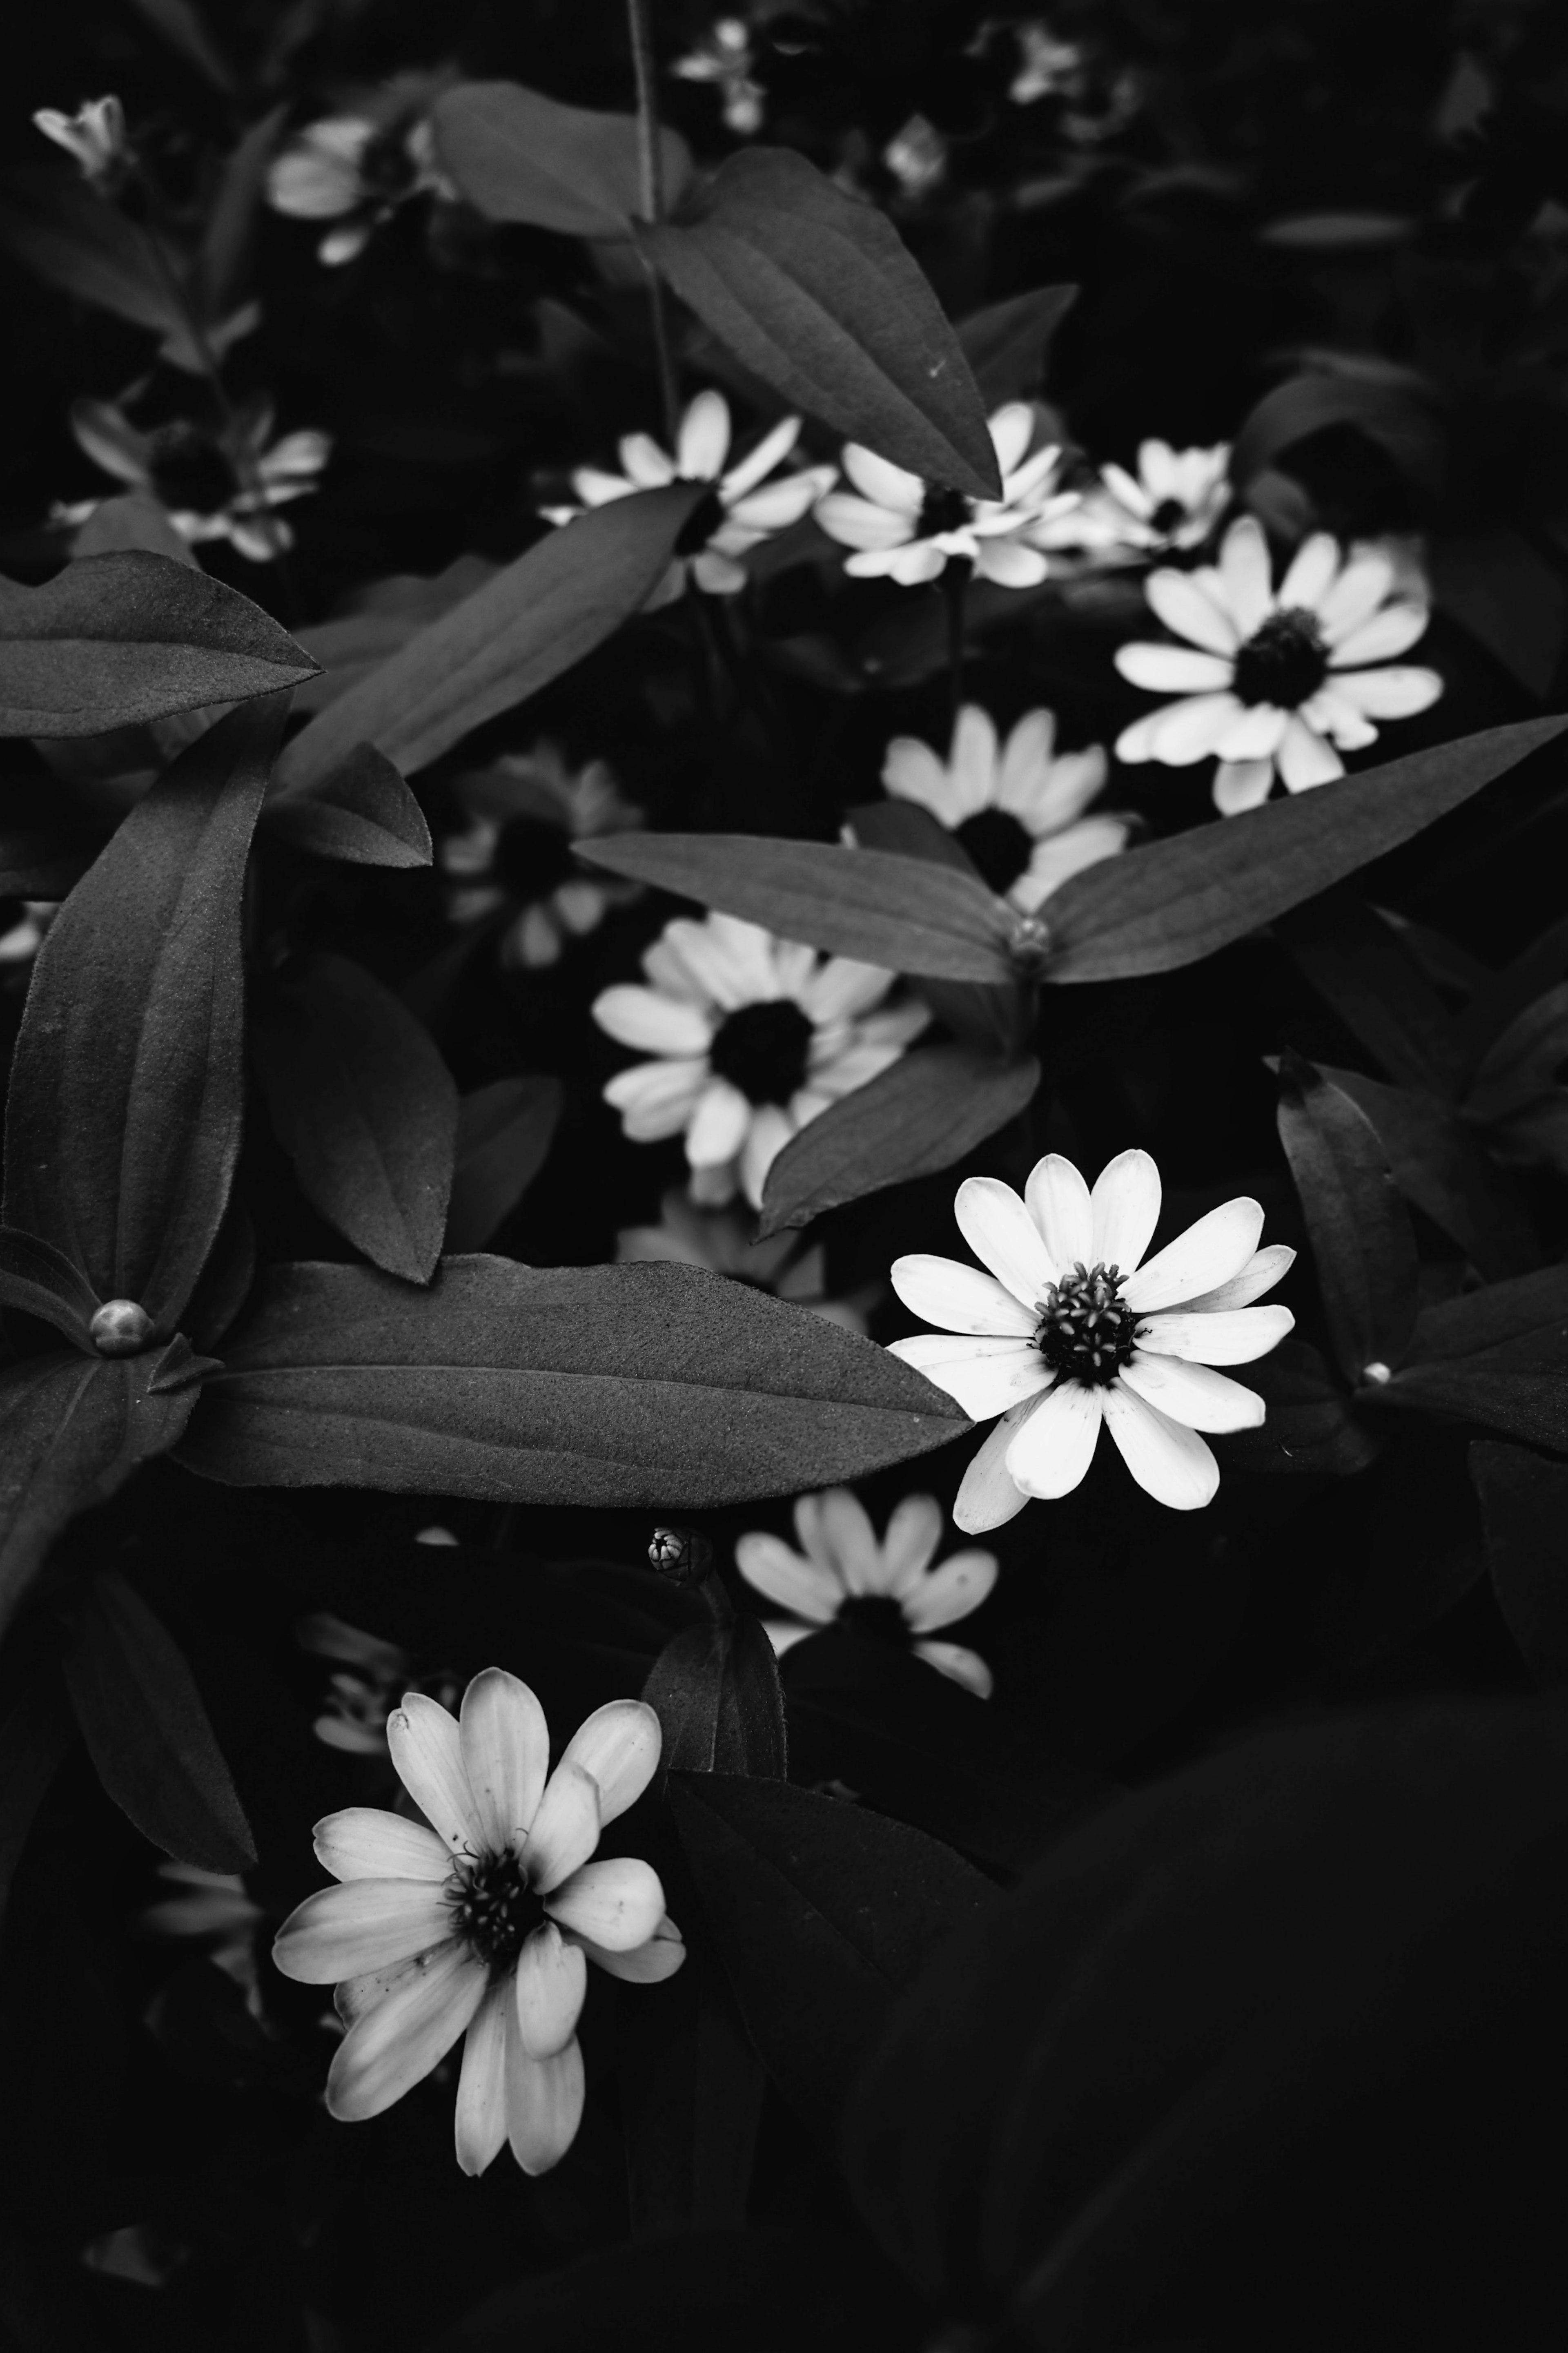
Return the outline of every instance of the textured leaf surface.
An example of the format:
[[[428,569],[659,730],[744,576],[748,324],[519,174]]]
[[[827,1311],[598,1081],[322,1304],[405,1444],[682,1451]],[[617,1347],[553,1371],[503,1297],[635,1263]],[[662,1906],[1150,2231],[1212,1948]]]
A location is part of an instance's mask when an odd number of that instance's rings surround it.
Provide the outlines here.
[[[1512,1179],[1491,1158],[1470,1129],[1444,1103],[1428,1093],[1392,1086],[1324,1064],[1321,1074],[1356,1103],[1375,1130],[1400,1190],[1458,1244],[1484,1277],[1505,1278],[1537,1263],[1542,1250],[1528,1211]]]
[[[277,796],[269,799],[263,814],[266,829],[300,850],[343,862],[400,868],[428,866],[432,861],[432,841],[423,812],[396,767],[372,744],[363,743],[353,749],[336,771],[308,795]]]
[[[1355,1387],[1368,1363],[1397,1366],[1410,1338],[1416,1305],[1416,1254],[1408,1214],[1394,1184],[1379,1138],[1364,1114],[1345,1093],[1299,1057],[1287,1055],[1282,1065],[1279,1125],[1312,1242],[1315,1268],[1336,1356],[1347,1380]]]
[[[683,1630],[672,1638],[655,1663],[641,1695],[658,1714],[663,1732],[660,1763],[663,1770],[784,1778],[786,1767],[784,1706],[775,1656],[759,1619],[746,1614],[725,1625],[710,1620]]]
[[[458,1106],[456,1156],[444,1249],[452,1256],[484,1250],[545,1161],[560,1118],[563,1097],[560,1081],[549,1076],[522,1076],[494,1082],[462,1098]]]
[[[462,83],[440,95],[430,119],[441,164],[470,203],[487,217],[593,238],[627,237],[633,216],[639,214],[638,128],[635,116],[584,111],[510,81]],[[662,132],[664,193],[668,201],[675,200],[690,172],[690,156],[679,134],[667,128]]]

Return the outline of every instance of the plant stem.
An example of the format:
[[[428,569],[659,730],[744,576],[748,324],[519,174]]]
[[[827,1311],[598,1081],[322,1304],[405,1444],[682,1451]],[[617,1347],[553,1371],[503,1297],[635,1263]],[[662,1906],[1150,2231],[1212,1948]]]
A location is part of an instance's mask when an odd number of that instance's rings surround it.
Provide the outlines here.
[[[627,16],[637,88],[639,172],[639,203],[642,216],[656,226],[665,218],[663,155],[649,0],[627,0]],[[668,444],[674,452],[680,416],[678,383],[662,282],[652,260],[646,253],[640,254],[648,288],[651,328]]]

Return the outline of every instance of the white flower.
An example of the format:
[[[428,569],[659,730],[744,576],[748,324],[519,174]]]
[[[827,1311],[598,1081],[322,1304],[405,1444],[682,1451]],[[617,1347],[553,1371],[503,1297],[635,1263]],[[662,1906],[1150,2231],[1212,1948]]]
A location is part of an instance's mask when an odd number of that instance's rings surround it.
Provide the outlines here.
[[[753,1207],[760,1207],[766,1173],[784,1144],[834,1101],[868,1082],[893,1063],[931,1018],[919,1002],[882,1006],[897,976],[886,969],[839,956],[828,957],[727,913],[700,919],[676,918],[642,957],[648,986],[619,985],[602,992],[592,1008],[596,1021],[619,1043],[657,1056],[613,1077],[603,1091],[635,1142],[684,1134],[694,1199],[721,1207],[733,1197],[738,1183]]]
[[[959,1644],[929,1639],[933,1632],[970,1614],[989,1596],[999,1572],[994,1556],[980,1550],[961,1551],[932,1569],[943,1532],[943,1514],[930,1494],[906,1495],[895,1508],[880,1544],[858,1497],[842,1486],[799,1498],[793,1508],[800,1554],[772,1534],[755,1531],[742,1535],[736,1545],[736,1563],[750,1584],[805,1623],[763,1622],[776,1653],[782,1653],[819,1628],[836,1622],[877,1640],[892,1639],[980,1698],[991,1696],[992,1671],[975,1652]]]
[[[109,95],[83,103],[73,117],[55,109],[39,109],[31,116],[36,129],[73,157],[87,182],[108,192],[130,159],[123,110],[118,96]]]
[[[669,68],[674,76],[691,81],[714,83],[721,93],[722,115],[727,127],[742,137],[753,135],[762,126],[766,91],[750,74],[753,60],[748,27],[740,17],[724,17],[717,19],[693,49]]]
[[[941,181],[947,168],[948,145],[941,132],[921,113],[913,113],[883,149],[882,163],[900,185],[901,194],[908,198],[920,198]]]
[[[957,716],[946,765],[922,740],[902,736],[889,743],[881,778],[890,795],[921,804],[953,833],[990,888],[1029,914],[1069,875],[1125,848],[1130,828],[1127,820],[1110,813],[1083,814],[1105,783],[1108,764],[1102,746],[1054,754],[1055,716],[1044,708],[1027,712],[1000,746],[994,724],[984,709],[966,704]]]
[[[1188,645],[1129,644],[1117,650],[1116,666],[1134,685],[1183,697],[1131,723],[1117,741],[1120,758],[1186,766],[1215,753],[1215,804],[1227,816],[1265,800],[1276,772],[1291,793],[1313,787],[1344,774],[1340,751],[1363,748],[1377,738],[1375,721],[1408,717],[1428,707],[1443,691],[1437,673],[1394,661],[1424,634],[1429,617],[1424,598],[1399,591],[1394,562],[1385,551],[1369,545],[1344,553],[1328,533],[1306,539],[1275,592],[1266,539],[1256,519],[1243,515],[1227,529],[1215,566],[1151,573],[1144,592],[1157,617]]]
[[[703,1208],[677,1188],[666,1193],[660,1204],[660,1225],[623,1229],[616,1236],[616,1262],[668,1262],[691,1266],[744,1282],[805,1308],[826,1320],[864,1335],[867,1309],[881,1287],[840,1299],[826,1297],[826,1255],[821,1243],[807,1244],[799,1233],[788,1231],[754,1241],[752,1219],[731,1208]]]
[[[1160,439],[1147,439],[1139,446],[1136,476],[1112,462],[1100,467],[1100,486],[1086,494],[1081,517],[1082,544],[1094,549],[1122,550],[1140,554],[1196,547],[1209,535],[1229,501],[1229,445],[1176,450]]]
[[[467,2174],[483,2172],[507,2139],[525,2173],[547,2171],[569,2148],[581,2118],[584,2080],[576,2031],[590,1957],[615,1976],[647,1984],[670,1976],[685,1957],[656,1873],[634,1857],[592,1861],[602,1829],[640,1797],[658,1763],[658,1717],[641,1701],[613,1701],[586,1719],[550,1773],[548,1725],[536,1696],[514,1676],[492,1666],[468,1684],[458,1721],[428,1696],[412,1692],[386,1725],[394,1766],[430,1826],[372,1809],[353,1807],[315,1825],[316,1857],[340,1883],[305,1899],[279,1931],[273,1957],[283,1974],[308,1984],[337,1984],[336,2004],[348,2030],[329,2071],[326,2102],[332,2116],[351,2122],[380,2115],[428,2073],[467,2031],[455,2116],[458,2161]]]
[[[21,965],[30,962],[41,945],[60,902],[29,899],[19,902],[22,911],[20,917],[0,934],[0,965]]]
[[[427,121],[399,120],[385,124],[356,114],[324,118],[309,126],[272,162],[268,174],[268,199],[275,210],[295,217],[341,223],[326,234],[317,250],[321,263],[333,267],[353,260],[365,247],[374,228],[390,217],[401,204],[423,192],[453,193],[436,163],[433,135]]]
[[[744,587],[748,575],[739,559],[778,533],[800,522],[837,476],[833,466],[812,466],[770,481],[765,480],[794,448],[801,427],[799,417],[784,417],[741,461],[725,470],[732,437],[729,405],[719,392],[705,389],[693,398],[681,418],[674,457],[643,432],[625,436],[618,444],[622,474],[584,467],[573,473],[573,487],[586,507],[595,507],[643,491],[679,481],[711,484],[710,494],[699,502],[675,542],[675,560],[647,602],[650,608],[671,601],[689,581],[709,595],[734,595]],[[559,524],[574,519],[579,508],[557,507],[544,510],[547,519]]]
[[[500,943],[502,964],[537,969],[558,961],[567,939],[595,931],[610,907],[636,897],[636,886],[584,869],[573,854],[575,840],[639,828],[644,814],[622,797],[608,765],[597,758],[574,772],[555,744],[542,740],[527,754],[501,755],[490,767],[457,776],[452,789],[470,820],[464,831],[445,837],[439,850],[439,869],[448,879],[447,914],[460,925],[506,913],[510,916]]]
[[[94,463],[126,485],[150,492],[163,506],[174,527],[193,545],[225,539],[250,561],[269,562],[292,544],[292,532],[275,509],[314,491],[331,452],[331,437],[314,428],[298,431],[272,441],[273,410],[265,401],[255,404],[235,420],[233,428],[218,434],[183,418],[142,432],[110,402],[79,399],[69,413],[73,436]],[[58,511],[58,520],[85,522],[96,501]]]
[[[1036,419],[1028,402],[1007,403],[989,419],[989,428],[1003,481],[1003,499],[984,501],[931,484],[856,443],[843,448],[843,465],[855,491],[831,492],[817,504],[816,520],[827,535],[857,551],[846,560],[846,572],[856,576],[889,576],[906,587],[937,579],[951,559],[964,560],[980,577],[1014,589],[1035,586],[1047,575],[1047,557],[1027,541],[1030,528],[1076,508],[1078,492],[1058,493],[1053,485],[1062,452],[1053,445],[1028,454]]]
[[[1218,1466],[1198,1431],[1225,1432],[1262,1423],[1263,1399],[1211,1367],[1248,1361],[1272,1349],[1294,1324],[1287,1308],[1250,1304],[1281,1278],[1295,1254],[1282,1245],[1258,1249],[1263,1210],[1245,1197],[1222,1205],[1144,1263],[1162,1203],[1159,1173],[1148,1153],[1130,1149],[1110,1162],[1091,1192],[1072,1163],[1049,1154],[1032,1169],[1023,1198],[996,1178],[968,1178],[956,1194],[955,1217],[964,1239],[990,1272],[936,1256],[904,1256],[891,1269],[894,1289],[909,1309],[943,1328],[895,1343],[892,1351],[949,1393],[974,1420],[1002,1417],[971,1463],[954,1507],[955,1523],[968,1534],[1002,1525],[1031,1497],[1059,1498],[1085,1477],[1103,1420],[1139,1485],[1173,1509],[1204,1506],[1217,1490]]]

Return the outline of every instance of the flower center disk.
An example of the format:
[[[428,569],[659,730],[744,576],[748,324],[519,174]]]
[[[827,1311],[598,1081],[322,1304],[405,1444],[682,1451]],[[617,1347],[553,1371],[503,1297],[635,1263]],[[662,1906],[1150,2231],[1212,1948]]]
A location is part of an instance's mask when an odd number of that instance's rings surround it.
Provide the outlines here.
[[[1279,709],[1294,710],[1311,697],[1328,674],[1327,652],[1316,616],[1303,609],[1290,608],[1269,615],[1235,657],[1234,691],[1247,705],[1268,704]]]
[[[531,1888],[525,1865],[518,1856],[508,1851],[483,1854],[470,1862],[459,1863],[456,1882],[448,1895],[456,1935],[463,1938],[479,1959],[494,1971],[510,1967],[527,1938],[546,1916],[542,1900]]]
[[[812,1023],[793,999],[781,999],[744,1006],[728,1015],[721,1024],[710,1049],[710,1065],[714,1073],[737,1087],[752,1104],[786,1107],[805,1082],[813,1034]]]
[[[986,807],[963,821],[954,830],[956,839],[991,891],[1003,895],[1028,868],[1034,846],[1031,837],[1017,818],[999,807]]]
[[[1109,1385],[1132,1356],[1140,1317],[1121,1296],[1123,1279],[1115,1264],[1087,1269],[1080,1261],[1062,1282],[1050,1285],[1037,1305],[1041,1319],[1033,1341],[1047,1366],[1061,1375],[1088,1385]]]
[[[971,502],[964,494],[950,489],[929,485],[924,492],[916,535],[923,539],[963,529],[971,522]]]
[[[563,828],[542,818],[521,817],[509,819],[502,828],[493,855],[493,870],[498,879],[514,897],[524,902],[543,899],[563,883],[584,871],[576,857],[572,839]]]
[[[178,421],[158,427],[151,436],[150,470],[154,487],[164,504],[174,510],[206,514],[223,511],[240,488],[238,477],[226,452],[200,427]]]
[[[673,544],[673,553],[678,556],[692,556],[701,552],[725,522],[725,510],[718,490],[712,488],[700,499],[680,528]]]

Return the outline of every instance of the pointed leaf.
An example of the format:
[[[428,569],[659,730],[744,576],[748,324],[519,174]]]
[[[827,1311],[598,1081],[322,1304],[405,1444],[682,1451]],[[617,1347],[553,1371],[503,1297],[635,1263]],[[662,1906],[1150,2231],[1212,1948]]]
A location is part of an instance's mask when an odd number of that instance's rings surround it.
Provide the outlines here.
[[[1077,285],[1062,284],[1041,288],[994,303],[959,322],[958,339],[973,375],[984,403],[989,408],[1037,391],[1044,375],[1051,342],[1060,322],[1078,298]]]
[[[157,334],[171,363],[195,374],[204,373],[188,322],[170,279],[180,266],[164,241],[155,248],[152,236],[87,184],[76,171],[46,164],[12,165],[0,177],[0,243],[44,280],[124,322]]]
[[[249,841],[284,716],[281,700],[237,709],[184,752],[130,816],[61,910],[38,954],[13,1064],[5,1145],[5,1221],[52,1243],[79,1268],[100,1298],[138,1300],[162,1332],[174,1330],[222,1219],[238,1149],[243,1101],[243,979],[238,919]]]
[[[679,221],[636,225],[637,242],[679,294],[740,361],[796,407],[912,472],[973,497],[996,498],[1000,483],[981,397],[959,343],[929,283],[883,213],[842,190],[793,150],[750,147],[733,155],[685,203]]]
[[[1348,1477],[1369,1467],[1388,1441],[1382,1427],[1354,1406],[1318,1350],[1306,1343],[1289,1339],[1246,1369],[1245,1384],[1265,1398],[1266,1417],[1261,1428],[1224,1436],[1216,1442],[1223,1462],[1253,1472],[1300,1472]]]
[[[235,1334],[180,1459],[203,1474],[237,1484],[368,1485],[385,1490],[537,1502],[703,1506],[831,1483],[931,1450],[971,1427],[951,1400],[895,1357],[819,1317],[725,1279],[671,1264],[538,1269],[477,1255],[448,1261],[427,1293],[364,1269],[321,1264],[275,1268]]]
[[[1349,1096],[1371,1123],[1386,1155],[1398,1188],[1458,1244],[1484,1277],[1502,1279],[1537,1264],[1542,1252],[1530,1214],[1513,1181],[1489,1156],[1468,1126],[1430,1094],[1384,1085],[1358,1074],[1322,1065],[1322,1075]]]
[[[724,1624],[710,1620],[683,1630],[673,1637],[653,1666],[640,1695],[659,1715],[662,1731],[660,1770],[784,1778],[786,1767],[784,1705],[775,1656],[759,1619],[742,1615]]]
[[[372,744],[363,742],[352,750],[338,768],[310,793],[270,796],[262,815],[265,828],[294,848],[340,861],[403,869],[430,866],[433,856],[431,838],[423,812],[397,768]]]
[[[253,1059],[275,1129],[312,1205],[375,1264],[411,1282],[428,1282],[441,1252],[451,1185],[458,1109],[457,1087],[429,1034],[394,994],[347,958],[322,954],[302,959],[270,986],[252,1018]]]
[[[1407,1210],[1399,1198],[1375,1131],[1350,1098],[1301,1059],[1287,1054],[1282,1064],[1279,1127],[1306,1219],[1326,1316],[1340,1366],[1352,1388],[1360,1386],[1367,1365],[1396,1366],[1405,1354],[1416,1311],[1416,1256]]]
[[[1293,913],[1279,926],[1279,935],[1295,963],[1397,1086],[1423,1088],[1436,1096],[1449,1094],[1458,1073],[1454,1026],[1441,998],[1391,923],[1363,901],[1337,895]]]
[[[509,81],[460,83],[439,96],[430,116],[439,163],[462,194],[484,216],[591,238],[627,237],[633,216],[640,215],[638,126],[635,116],[584,111]],[[661,133],[664,194],[674,201],[690,173],[690,155],[679,133],[666,127]]]
[[[1568,1266],[1559,1262],[1426,1307],[1416,1322],[1409,1353],[1413,1363],[1449,1360],[1504,1347],[1517,1363],[1548,1366],[1568,1361]]]
[[[458,1107],[456,1155],[444,1249],[450,1256],[484,1250],[515,1207],[546,1159],[560,1117],[564,1094],[556,1078],[526,1076],[496,1082],[461,1099]]]
[[[1386,1388],[1364,1394],[1367,1403],[1477,1425],[1563,1453],[1568,1453],[1568,1349],[1560,1364],[1553,1367],[1522,1365],[1504,1349],[1459,1358],[1402,1366]]]
[[[0,1229],[0,1306],[18,1310],[51,1324],[85,1353],[96,1353],[89,1331],[91,1318],[101,1301],[72,1261],[50,1244],[15,1229]]]

